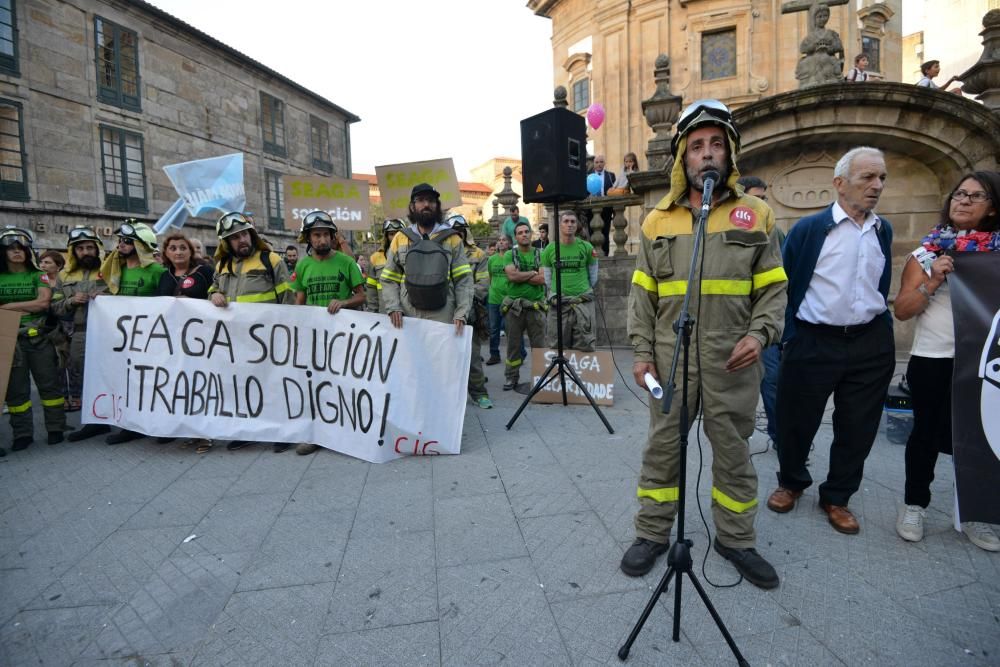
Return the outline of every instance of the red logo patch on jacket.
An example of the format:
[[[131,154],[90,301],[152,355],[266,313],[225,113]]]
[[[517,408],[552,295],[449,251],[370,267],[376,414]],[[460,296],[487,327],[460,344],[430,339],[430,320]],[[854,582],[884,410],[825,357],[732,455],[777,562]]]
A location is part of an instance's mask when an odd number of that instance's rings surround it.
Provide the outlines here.
[[[51,282],[50,281],[47,275],[48,274],[42,273],[40,277],[41,282],[47,285]]]
[[[741,229],[748,230],[755,226],[757,218],[756,214],[751,208],[741,206],[733,209],[730,214],[729,219],[731,224]]]
[[[194,286],[195,282],[194,277],[188,276],[182,281],[181,285],[181,289],[188,289]]]

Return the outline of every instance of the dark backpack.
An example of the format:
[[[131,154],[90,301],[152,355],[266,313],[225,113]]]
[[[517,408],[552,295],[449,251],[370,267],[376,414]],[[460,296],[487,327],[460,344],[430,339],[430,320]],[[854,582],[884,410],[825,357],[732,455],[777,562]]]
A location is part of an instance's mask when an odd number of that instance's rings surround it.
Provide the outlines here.
[[[411,242],[406,254],[404,280],[411,305],[416,309],[433,311],[443,309],[447,302],[451,265],[451,252],[443,246],[443,241],[449,237],[459,233],[453,229],[447,229],[440,232],[433,237],[421,236],[409,228],[402,231]]]

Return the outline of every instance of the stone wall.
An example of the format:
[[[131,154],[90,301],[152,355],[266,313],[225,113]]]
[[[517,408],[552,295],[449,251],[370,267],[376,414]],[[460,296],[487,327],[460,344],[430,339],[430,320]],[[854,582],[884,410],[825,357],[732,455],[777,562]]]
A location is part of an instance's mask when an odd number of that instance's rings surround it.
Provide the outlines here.
[[[599,261],[599,280],[595,290],[597,301],[596,313],[598,328],[598,346],[608,345],[630,347],[627,333],[627,307],[632,275],[635,268],[635,257],[601,257]]]
[[[163,165],[243,151],[247,207],[265,227],[267,223],[264,183],[265,168],[281,173],[323,174],[312,167],[309,127],[311,114],[328,122],[333,176],[350,175],[349,126],[357,117],[144,3],[123,3],[106,0],[34,0],[16,3],[21,76],[0,74],[0,97],[22,103],[29,202],[0,201],[4,224],[24,225],[36,231],[42,248],[63,245],[67,228],[77,224],[92,224],[104,230],[113,229],[116,221],[131,216],[153,223],[178,197],[162,169]],[[141,111],[132,111],[97,101],[94,22],[95,15],[137,33]],[[124,213],[105,209],[99,126],[103,124],[143,135],[147,213]],[[285,158],[263,152],[259,94],[263,91],[285,102]],[[214,220],[194,219],[185,228],[211,246],[215,245]],[[292,233],[267,231],[282,248]]]

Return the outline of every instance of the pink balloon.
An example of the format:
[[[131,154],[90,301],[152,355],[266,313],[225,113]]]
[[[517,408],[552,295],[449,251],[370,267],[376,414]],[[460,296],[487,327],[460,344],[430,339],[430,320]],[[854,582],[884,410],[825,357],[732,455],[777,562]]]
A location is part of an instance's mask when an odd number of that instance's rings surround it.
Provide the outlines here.
[[[588,122],[593,129],[599,129],[605,118],[605,110],[602,104],[598,103],[594,103],[588,108],[587,115]]]

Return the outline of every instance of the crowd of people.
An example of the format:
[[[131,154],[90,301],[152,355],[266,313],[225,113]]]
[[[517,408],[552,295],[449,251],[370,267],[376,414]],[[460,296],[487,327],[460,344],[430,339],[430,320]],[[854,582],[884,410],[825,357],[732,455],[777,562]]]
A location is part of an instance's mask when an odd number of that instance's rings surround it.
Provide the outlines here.
[[[828,471],[818,489],[818,504],[835,531],[856,535],[862,526],[849,507],[877,433],[896,357],[892,318],[916,320],[916,334],[906,375],[912,394],[915,426],[905,449],[905,490],[896,530],[907,541],[920,541],[938,453],[951,453],[950,393],[955,341],[947,281],[957,252],[1000,252],[1000,175],[982,170],[964,175],[947,195],[937,224],[907,260],[893,311],[889,309],[893,235],[891,222],[875,212],[888,175],[882,151],[861,145],[844,153],[833,170],[834,203],[794,223],[786,238],[776,224],[762,179],[738,174],[740,134],[726,105],[703,99],[682,112],[673,141],[669,192],[643,220],[628,304],[628,332],[634,351],[633,379],[645,390],[649,374],[664,384],[677,337],[673,326],[688,290],[686,267],[696,265],[699,291],[689,296],[696,316],[691,418],[700,411],[713,452],[711,497],[715,530],[714,549],[757,587],[778,587],[778,573],[756,549],[757,476],[748,451],[760,394],[779,461],[778,485],[765,503],[773,513],[789,513],[814,481],[806,462],[831,396],[834,404]],[[33,444],[31,380],[38,389],[49,445],[66,438],[66,412],[80,407],[88,307],[96,297],[132,296],[206,299],[221,309],[232,303],[318,306],[334,316],[343,309],[367,310],[387,316],[393,327],[402,328],[409,317],[451,325],[456,336],[473,327],[468,395],[481,409],[493,408],[482,368],[481,344],[490,346],[486,365],[499,364],[501,331],[506,328],[504,391],[519,388],[527,347],[554,346],[560,307],[565,347],[589,352],[595,349],[594,288],[597,282],[597,249],[581,236],[581,223],[571,209],[560,214],[554,243],[513,208],[495,244],[478,248],[462,215],[446,216],[435,188],[423,182],[412,189],[407,218],[384,220],[381,247],[368,258],[357,258],[329,215],[319,210],[304,216],[298,240],[307,250],[301,259],[292,245],[280,257],[259,234],[250,215],[233,211],[217,220],[218,247],[211,261],[203,257],[196,243],[178,231],[159,241],[147,225],[128,219],[117,230],[117,245],[107,254],[92,227],[70,229],[64,252],[35,253],[31,232],[16,228],[0,230],[0,307],[20,314],[17,346],[6,397],[15,452]],[[649,431],[638,482],[635,540],[622,557],[620,569],[629,576],[644,576],[668,549],[679,496],[679,410],[665,414],[650,400]],[[71,441],[102,435],[113,445],[143,437],[142,433],[90,424],[68,434]],[[975,546],[1000,552],[1000,541],[990,524],[967,522],[962,529]],[[705,210],[704,255],[694,264],[696,219]],[[215,433],[187,443],[206,453]],[[710,201],[702,201],[708,178],[719,180]],[[298,443],[298,454],[315,453],[317,444]],[[226,448],[239,449],[252,443],[232,440]],[[608,172],[604,182],[623,184]],[[292,444],[274,443],[276,453]]]
[[[505,318],[513,329],[508,338],[519,342],[507,351],[508,391],[517,385],[517,370],[528,352],[518,332],[529,331],[532,347],[545,345],[545,316],[552,291],[552,261],[542,259],[548,244],[547,227],[540,225],[538,239],[532,242],[532,227],[512,209],[517,222],[518,248],[510,252],[504,236],[486,252],[475,244],[468,223],[462,215],[445,216],[438,192],[427,183],[413,187],[407,219],[388,219],[382,223],[382,247],[369,257],[357,256],[328,213],[316,210],[304,216],[297,241],[307,249],[300,259],[298,245],[288,245],[281,255],[258,233],[251,213],[232,212],[221,215],[216,226],[218,245],[213,258],[204,258],[200,243],[177,230],[159,240],[147,225],[130,218],[118,225],[115,247],[108,253],[93,227],[79,226],[68,231],[65,251],[50,250],[37,254],[31,232],[14,226],[0,230],[0,308],[19,312],[20,324],[6,400],[12,431],[11,450],[23,450],[34,442],[31,382],[35,384],[41,400],[49,445],[101,436],[112,446],[145,437],[144,433],[89,423],[67,434],[66,413],[81,409],[89,305],[99,296],[202,298],[223,309],[231,303],[320,306],[333,316],[343,308],[385,314],[397,328],[409,316],[453,324],[460,335],[467,324],[474,329],[467,393],[478,408],[491,409],[480,344],[489,340],[489,364],[499,363],[499,339]],[[569,299],[593,302],[592,287],[596,280],[596,259],[591,246],[573,236],[579,227],[573,215],[565,253],[573,249],[576,264],[563,270]],[[592,315],[574,318],[580,339],[593,349]],[[435,276],[426,248],[442,250],[449,257],[442,276]],[[204,434],[181,444],[206,454],[217,434]],[[311,454],[319,448],[315,443],[297,443],[298,454]],[[235,439],[225,446],[236,451],[253,443]],[[276,453],[287,450],[292,443],[272,443]],[[531,329],[524,325],[531,310]]]
[[[892,276],[892,223],[874,212],[888,176],[883,152],[863,145],[847,151],[836,163],[833,180],[837,200],[820,212],[796,221],[784,239],[766,202],[766,183],[755,177],[741,177],[736,166],[741,139],[728,107],[715,100],[701,100],[682,111],[672,145],[671,190],[644,220],[629,302],[629,333],[635,353],[634,380],[645,389],[647,373],[656,377],[669,367],[677,337],[672,329],[688,287],[684,270],[690,262],[706,174],[716,171],[721,178],[706,207],[705,250],[697,273],[701,291],[690,296],[697,321],[691,391],[696,397],[692,415],[700,410],[713,451],[712,509],[716,533],[713,547],[750,582],[764,589],[780,585],[776,570],[756,549],[757,478],[747,446],[761,392],[779,461],[778,486],[765,503],[772,512],[789,513],[813,481],[806,463],[831,395],[834,405],[828,472],[818,491],[818,505],[836,532],[858,534],[862,525],[847,505],[862,481],[865,462],[876,437],[889,384],[895,370],[895,346],[888,294]],[[898,320],[917,319],[917,331],[906,375],[912,393],[914,424],[905,452],[905,490],[895,529],[906,541],[920,541],[938,452],[951,452],[951,384],[955,339],[947,285],[956,252],[1000,252],[1000,174],[979,171],[963,175],[945,200],[939,222],[907,261],[893,312]],[[656,401],[650,403],[650,429],[639,479],[634,541],[622,558],[620,569],[629,576],[643,576],[668,549],[679,496],[679,410],[664,415]],[[1000,540],[990,524],[966,521],[961,527],[972,543],[987,551],[1000,551]]]

